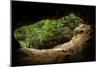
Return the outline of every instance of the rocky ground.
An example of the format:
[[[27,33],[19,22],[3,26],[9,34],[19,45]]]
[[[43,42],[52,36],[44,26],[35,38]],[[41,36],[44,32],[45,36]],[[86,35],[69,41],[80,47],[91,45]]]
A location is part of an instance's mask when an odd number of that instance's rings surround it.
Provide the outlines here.
[[[17,53],[18,55],[18,56],[19,60],[18,58],[16,62],[18,66],[19,65],[23,65],[38,64],[45,64],[58,63],[69,62],[73,62],[88,61],[94,61],[95,59],[95,36],[93,28],[93,26],[88,24],[81,24],[74,30],[73,37],[70,41],[60,45],[53,47],[55,48],[49,49],[44,49],[38,50],[40,49],[26,48],[20,48]]]

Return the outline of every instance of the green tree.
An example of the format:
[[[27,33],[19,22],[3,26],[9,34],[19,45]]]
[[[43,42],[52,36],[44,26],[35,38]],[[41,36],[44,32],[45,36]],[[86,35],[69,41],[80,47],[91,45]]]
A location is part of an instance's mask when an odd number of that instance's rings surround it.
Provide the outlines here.
[[[69,41],[72,37],[72,33],[75,28],[80,24],[78,23],[82,23],[84,21],[79,17],[75,16],[75,14],[71,14],[73,13],[69,14],[68,16],[65,16],[59,19],[54,19],[52,20],[48,19],[44,19],[40,21],[37,22],[37,23],[30,25],[24,26],[16,30],[14,34],[16,39],[20,42],[22,43],[19,43],[23,46],[21,47],[27,47],[31,48],[29,47],[41,49],[44,48],[50,48],[55,46],[56,45]]]

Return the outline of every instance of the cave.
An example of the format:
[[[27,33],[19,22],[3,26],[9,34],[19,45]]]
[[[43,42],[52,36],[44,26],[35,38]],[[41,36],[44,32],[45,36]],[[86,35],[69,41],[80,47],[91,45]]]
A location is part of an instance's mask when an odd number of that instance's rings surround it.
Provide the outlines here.
[[[67,4],[48,3],[35,2],[31,2],[15,1],[11,1],[11,8],[12,24],[11,22],[12,30],[12,34],[11,32],[12,38],[12,43],[11,47],[12,55],[12,66],[16,66],[31,65],[47,64],[64,63],[81,62],[91,61],[95,61],[96,60],[95,51],[96,48],[94,47],[96,46],[95,41],[95,26],[96,22],[95,11],[96,7],[91,5],[92,6],[87,5],[83,5]],[[78,16],[84,20],[84,22],[79,26],[75,29],[73,31],[73,37],[65,43],[65,40],[62,45],[54,46],[53,48],[43,49],[39,49],[21,48],[20,44],[19,43],[16,39],[14,35],[15,30],[16,30],[24,26],[28,25],[35,24],[43,19],[47,19],[51,20],[55,19],[56,20],[62,17],[69,15],[70,13],[74,13],[77,17]],[[68,43],[72,43],[72,41],[76,41],[78,39],[80,39],[80,41],[75,42],[75,44],[71,46],[68,45]],[[79,43],[82,42],[83,44]],[[42,53],[43,51],[43,54],[39,54]],[[41,53],[38,53],[39,51]],[[41,61],[45,60],[44,61],[44,62]],[[48,57],[45,56],[47,55]],[[91,34],[91,38],[90,36]],[[37,53],[35,53],[36,51]],[[75,38],[76,36],[76,39]],[[29,58],[26,58],[27,57]]]

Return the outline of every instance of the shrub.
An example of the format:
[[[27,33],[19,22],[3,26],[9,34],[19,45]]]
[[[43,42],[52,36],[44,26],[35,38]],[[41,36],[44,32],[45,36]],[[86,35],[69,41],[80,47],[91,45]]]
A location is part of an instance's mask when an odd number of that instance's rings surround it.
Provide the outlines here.
[[[43,19],[43,20],[37,22],[37,23],[30,25],[24,26],[16,30],[14,34],[16,39],[19,41],[23,48],[24,47],[29,47],[41,49],[46,48],[44,49],[49,48],[51,48],[59,44],[69,41],[72,37],[72,33],[74,29],[75,28],[80,24],[78,23],[82,23],[83,21],[82,19],[78,17],[73,14],[70,14],[70,15],[62,17],[63,18],[51,20],[47,19]],[[22,41],[24,44],[25,45],[22,45]]]

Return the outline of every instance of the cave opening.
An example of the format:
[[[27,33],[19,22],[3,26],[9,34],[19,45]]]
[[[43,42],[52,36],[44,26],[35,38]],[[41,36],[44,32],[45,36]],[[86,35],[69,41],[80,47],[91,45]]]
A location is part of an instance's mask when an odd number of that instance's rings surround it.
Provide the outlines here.
[[[73,36],[73,30],[77,27],[79,23],[77,25],[76,22],[83,22],[87,24],[94,25],[95,27],[95,6],[82,5],[60,4],[43,3],[39,3],[35,2],[34,3],[30,2],[12,1],[12,61],[13,65],[20,65],[35,64],[34,62],[40,61],[41,65],[42,64],[41,59],[45,60],[43,58],[35,60],[31,60],[33,57],[30,59],[30,56],[22,50],[23,51],[19,50],[23,47],[33,48],[40,49],[46,49],[52,48],[58,45],[62,44],[66,42],[69,42]],[[95,60],[95,48],[94,46],[91,50],[90,46],[89,49],[86,47],[85,47],[84,54],[82,52],[83,57],[85,54],[85,57],[86,59],[84,59],[85,60],[88,59],[88,60]],[[78,58],[81,57],[77,54],[72,56],[71,57],[69,53],[68,58],[67,56],[63,57],[65,58],[64,63],[65,62],[70,61],[72,62],[74,58],[74,61],[82,61],[84,60],[83,59],[84,58]],[[58,56],[54,58],[59,58],[59,56],[68,51],[62,50],[63,53],[59,54],[57,53]],[[50,61],[50,63],[53,63],[55,61],[55,63],[59,63],[56,60],[58,59],[53,59],[54,61]],[[79,31],[75,33],[78,33],[82,34],[85,32],[83,31]],[[73,20],[69,20],[71,19],[67,17],[70,16],[75,19]],[[55,52],[50,54],[52,58]],[[94,38],[92,46],[93,45],[95,45]],[[76,17],[83,19],[81,20],[77,19]],[[49,56],[46,56],[50,58],[46,59],[48,60],[51,58]],[[50,52],[48,52],[46,53],[49,55]],[[69,33],[67,32],[69,29],[70,32]],[[42,55],[40,56],[43,56],[45,59],[44,55],[46,54]],[[68,25],[70,28],[70,29],[67,27]],[[77,51],[78,49],[74,50]],[[59,23],[59,24],[57,23],[58,21]],[[68,34],[66,35],[65,35],[66,33]],[[92,34],[95,35],[95,34],[96,33]],[[52,41],[54,43],[51,43]],[[47,44],[51,44],[51,45],[49,45]],[[52,44],[56,44],[54,45],[52,45]],[[35,51],[34,49],[33,53]],[[86,55],[85,52],[86,52],[87,52]],[[91,56],[89,55],[90,53],[91,55]],[[27,62],[28,60],[29,62],[29,63]],[[43,62],[46,63],[46,61]],[[22,45],[25,44],[24,46]],[[43,46],[45,45],[46,47]],[[37,58],[39,57],[34,57]],[[66,60],[67,58],[67,61],[65,61]],[[35,63],[38,64],[40,63]],[[68,30],[66,31],[64,30]],[[49,42],[50,40],[51,42]],[[36,50],[38,51],[40,50]],[[40,54],[42,50],[41,51],[40,52]],[[91,58],[92,55],[92,59]],[[38,26],[39,25],[41,26]],[[18,35],[20,36],[17,36]],[[34,38],[31,38],[32,37]],[[57,44],[56,43],[57,41]],[[31,53],[30,54],[31,56]],[[27,57],[29,58],[26,58]],[[51,55],[52,54],[52,56]]]

